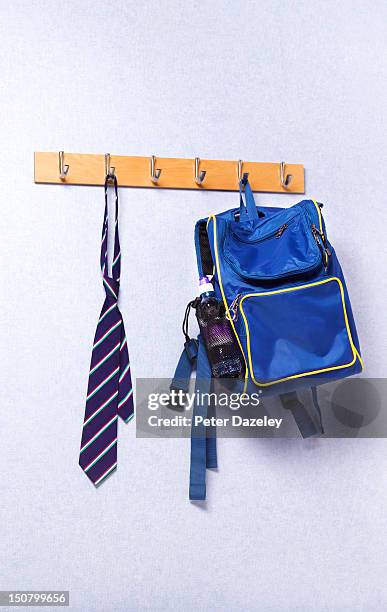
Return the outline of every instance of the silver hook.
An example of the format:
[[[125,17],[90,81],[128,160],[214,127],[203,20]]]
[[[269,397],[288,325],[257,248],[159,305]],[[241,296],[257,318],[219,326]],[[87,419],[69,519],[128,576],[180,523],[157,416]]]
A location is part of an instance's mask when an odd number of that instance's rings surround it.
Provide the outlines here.
[[[153,155],[152,154],[151,161],[151,171],[150,169],[151,177],[151,181],[155,184],[157,184],[161,174],[161,169],[156,169],[155,167],[156,161],[156,157]]]
[[[240,184],[242,180],[244,184],[246,183],[248,179],[249,173],[243,173],[242,175],[243,167],[243,162],[242,160],[238,160],[237,172],[238,176],[238,180],[239,184]]]
[[[105,178],[106,176],[109,180],[110,179],[114,178],[115,174],[115,167],[111,167],[110,164],[110,153],[106,153],[108,154],[105,154]]]
[[[65,165],[64,162],[64,151],[60,151],[59,154],[59,176],[61,180],[65,179],[68,173],[69,169],[69,165]]]
[[[195,176],[194,176],[196,184],[200,186],[203,182],[206,175],[206,171],[203,170],[199,172],[200,158],[196,156],[195,161]]]
[[[242,174],[243,162],[242,160],[238,160],[238,169],[237,167],[238,181],[240,182],[242,178]]]
[[[285,169],[286,165],[285,162],[280,162],[280,180],[281,184],[284,189],[288,189],[290,183],[292,179],[292,175],[289,174],[285,176]]]

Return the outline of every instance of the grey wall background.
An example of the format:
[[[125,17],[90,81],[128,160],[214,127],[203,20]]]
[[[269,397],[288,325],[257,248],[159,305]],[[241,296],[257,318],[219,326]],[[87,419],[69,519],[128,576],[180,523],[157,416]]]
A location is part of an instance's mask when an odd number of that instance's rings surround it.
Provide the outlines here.
[[[1,1],[0,64],[2,76],[0,134],[2,294],[1,321],[0,589],[70,589],[73,611],[146,610],[382,611],[387,607],[386,571],[387,443],[383,440],[220,440],[220,472],[208,475],[208,503],[202,508],[187,502],[189,447],[186,440],[136,440],[134,425],[120,427],[119,470],[97,492],[82,475],[77,460],[92,339],[103,296],[98,267],[98,250],[103,207],[101,188],[38,186],[33,183],[33,150],[47,150],[236,159],[300,161],[306,165],[307,194],[325,202],[325,220],[347,276],[368,375],[384,377],[386,361],[386,79],[386,3],[381,1],[163,2]],[[126,324],[134,373],[138,376],[170,376],[181,346],[180,325],[184,308],[197,289],[192,234],[195,219],[236,205],[236,194],[127,190],[121,192],[121,228],[123,259],[121,305]],[[257,202],[292,205],[298,196],[258,195]]]

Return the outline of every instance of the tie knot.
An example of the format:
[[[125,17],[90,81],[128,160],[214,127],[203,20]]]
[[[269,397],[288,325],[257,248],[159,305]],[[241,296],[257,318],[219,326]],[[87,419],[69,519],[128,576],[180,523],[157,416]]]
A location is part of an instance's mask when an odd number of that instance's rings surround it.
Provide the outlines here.
[[[119,281],[114,279],[113,278],[108,276],[104,276],[103,279],[106,296],[109,300],[110,301],[114,302],[118,300],[119,286]]]

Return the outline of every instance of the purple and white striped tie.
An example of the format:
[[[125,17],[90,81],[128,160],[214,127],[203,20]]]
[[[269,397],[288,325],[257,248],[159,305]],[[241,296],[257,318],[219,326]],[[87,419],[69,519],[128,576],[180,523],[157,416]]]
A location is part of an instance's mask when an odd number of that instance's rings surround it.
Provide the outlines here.
[[[123,320],[117,304],[118,299],[120,275],[120,249],[118,225],[118,195],[117,180],[114,175],[115,203],[115,223],[114,252],[111,277],[108,273],[108,176],[105,182],[105,208],[103,225],[100,261],[106,297],[97,326],[92,353],[79,462],[80,466],[94,484],[98,485],[117,468],[117,423],[119,415],[125,422],[129,422],[134,415],[134,408],[129,358]]]

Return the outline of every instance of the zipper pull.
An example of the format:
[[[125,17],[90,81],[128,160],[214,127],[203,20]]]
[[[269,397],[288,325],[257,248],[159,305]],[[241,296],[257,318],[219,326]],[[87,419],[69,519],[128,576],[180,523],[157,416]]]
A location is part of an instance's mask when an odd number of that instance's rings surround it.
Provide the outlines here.
[[[312,227],[312,231],[319,236],[326,252],[328,256],[331,256],[331,252],[328,246],[328,244],[324,233],[321,231],[313,224]]]
[[[284,231],[287,229],[288,225],[288,224],[285,223],[279,228],[276,234],[276,237],[277,239],[281,237]]]
[[[322,245],[320,241],[320,234],[316,226],[313,223],[312,228],[312,233],[314,238],[316,242],[320,249]]]
[[[228,314],[229,314],[232,321],[236,321],[237,320],[237,316],[238,306],[239,300],[241,296],[241,294],[237,294],[237,295],[230,306],[228,310]]]
[[[327,246],[326,240],[324,235],[313,223],[312,228],[312,233],[317,244],[321,252],[323,260],[324,269],[327,270],[329,257],[331,255],[331,251]]]
[[[325,250],[328,256],[332,256],[330,255],[332,254],[328,246],[328,244],[324,233],[322,232],[320,232],[321,239],[323,243]]]

